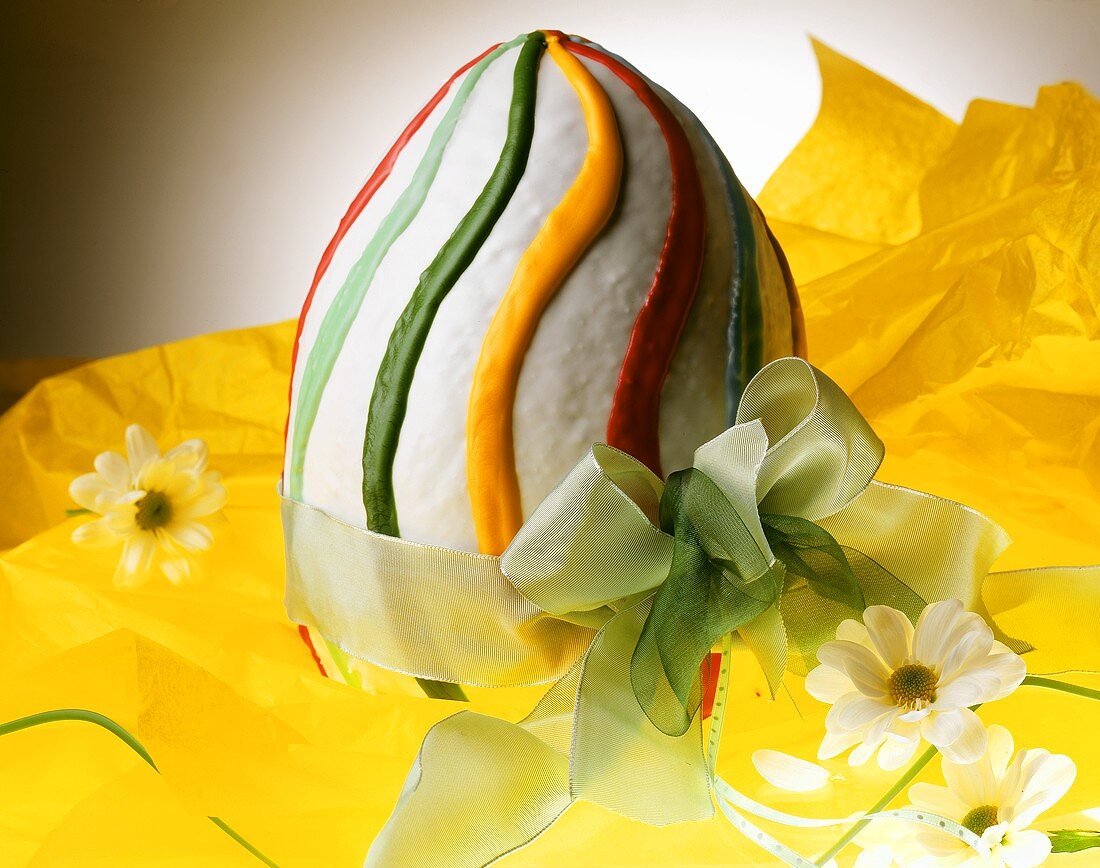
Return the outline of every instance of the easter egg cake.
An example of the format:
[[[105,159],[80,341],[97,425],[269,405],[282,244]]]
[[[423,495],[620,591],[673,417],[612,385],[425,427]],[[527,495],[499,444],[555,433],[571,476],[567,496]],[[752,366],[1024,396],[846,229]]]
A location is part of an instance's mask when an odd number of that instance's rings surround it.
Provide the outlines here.
[[[804,333],[795,289],[780,248],[714,140],[691,111],[623,59],[582,38],[542,30],[493,46],[461,67],[411,120],[355,197],[321,259],[301,313],[295,342],[283,494],[357,527],[451,548],[500,554],[525,519],[594,442],[605,442],[636,457],[660,475],[688,465],[696,447],[727,428],[744,385],[768,360],[804,352]]]

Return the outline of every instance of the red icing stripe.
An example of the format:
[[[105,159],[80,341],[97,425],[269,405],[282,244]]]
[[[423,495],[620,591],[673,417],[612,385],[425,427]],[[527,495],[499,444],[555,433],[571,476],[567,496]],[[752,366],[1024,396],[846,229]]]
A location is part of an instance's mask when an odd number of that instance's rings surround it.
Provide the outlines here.
[[[292,351],[291,384],[288,394],[288,407],[292,406],[293,373],[296,368],[301,334],[317,288],[328,268],[339,244],[374,195],[391,173],[402,151],[446,95],[456,80],[498,47],[498,43],[491,46],[482,53],[465,64],[452,75],[432,98],[412,119],[378,165],[349,207],[321,258],[298,320]],[[289,427],[289,410],[284,430],[284,445]]]
[[[319,656],[312,642],[308,628],[304,625],[298,625],[298,631],[300,638],[304,641],[315,664],[319,670],[321,675],[327,677],[327,673]]]
[[[695,297],[704,255],[706,231],[703,193],[695,159],[687,136],[675,115],[638,74],[605,54],[581,43],[565,42],[567,49],[604,65],[632,90],[654,117],[666,141],[672,172],[672,205],[664,243],[647,299],[637,315],[619,376],[607,430],[607,443],[632,455],[661,476],[658,426],[661,392]]]
[[[701,668],[702,699],[701,703],[702,719],[709,718],[713,710],[713,705],[716,694],[722,659],[722,653],[712,652],[703,661]]]

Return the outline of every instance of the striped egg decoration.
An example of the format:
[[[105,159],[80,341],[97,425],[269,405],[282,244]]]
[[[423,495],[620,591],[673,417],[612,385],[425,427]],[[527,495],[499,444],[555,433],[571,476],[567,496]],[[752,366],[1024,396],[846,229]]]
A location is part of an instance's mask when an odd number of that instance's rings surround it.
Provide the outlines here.
[[[587,39],[542,30],[493,46],[458,70],[412,119],[355,197],[322,257],[302,310],[295,339],[284,473],[284,493],[354,525],[427,543],[499,555],[526,518],[595,442],[605,442],[637,457],[658,474],[690,465],[694,448],[727,428],[747,380],[771,359],[806,352],[797,294],[779,246],[712,137],[691,111],[627,62]],[[346,660],[324,660],[348,677]]]

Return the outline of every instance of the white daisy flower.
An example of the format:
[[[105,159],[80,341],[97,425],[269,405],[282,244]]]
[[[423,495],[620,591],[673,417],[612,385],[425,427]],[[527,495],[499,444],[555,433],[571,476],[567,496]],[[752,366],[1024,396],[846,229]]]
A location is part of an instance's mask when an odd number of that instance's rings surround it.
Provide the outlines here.
[[[1004,727],[993,725],[988,728],[987,748],[975,763],[961,764],[944,759],[941,766],[947,787],[918,782],[909,791],[910,801],[915,808],[952,819],[979,835],[990,848],[986,858],[961,841],[934,829],[906,824],[904,829],[892,824],[887,840],[884,829],[869,829],[862,844],[867,848],[856,863],[861,868],[886,868],[895,864],[907,866],[967,866],[987,868],[1032,868],[1044,862],[1052,849],[1049,836],[1030,827],[1037,818],[1063,797],[1075,780],[1076,768],[1070,758],[1040,749],[1022,750],[1015,754],[1012,736]]]
[[[821,664],[808,674],[805,687],[812,696],[833,706],[826,716],[826,733],[818,752],[818,759],[832,758],[852,747],[849,764],[860,765],[878,751],[878,763],[884,770],[898,769],[912,758],[923,737],[952,761],[962,763],[978,760],[986,746],[986,730],[969,706],[1004,698],[1017,688],[1027,673],[1023,659],[995,639],[990,628],[979,615],[966,611],[957,599],[928,604],[914,627],[904,614],[888,606],[870,606],[864,613],[865,625],[848,619],[837,628],[837,640],[824,643],[817,653]]]
[[[74,529],[72,536],[75,543],[93,546],[123,546],[114,580],[118,587],[135,587],[143,583],[156,565],[172,583],[179,583],[191,574],[190,554],[208,549],[213,539],[210,529],[198,519],[213,515],[225,504],[226,492],[216,472],[206,470],[207,448],[202,439],[189,440],[161,455],[152,435],[140,425],[130,425],[126,432],[126,457],[114,452],[102,452],[94,461],[95,472],[80,476],[70,484],[69,494],[80,506],[101,516]]]

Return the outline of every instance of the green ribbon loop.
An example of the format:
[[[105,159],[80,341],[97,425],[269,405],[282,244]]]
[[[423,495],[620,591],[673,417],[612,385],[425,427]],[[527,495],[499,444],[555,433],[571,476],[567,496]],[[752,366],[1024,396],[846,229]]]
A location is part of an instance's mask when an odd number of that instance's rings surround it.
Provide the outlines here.
[[[843,548],[825,529],[810,521],[798,517],[772,514],[761,514],[761,520],[770,546],[777,559],[784,563],[789,579],[803,579],[816,594],[861,613],[866,607],[864,595]]]
[[[679,736],[687,731],[701,703],[700,663],[723,636],[750,622],[778,601],[783,583],[783,565],[767,557],[719,487],[700,470],[688,469],[670,475],[660,505],[661,528],[675,539],[670,572],[653,596],[651,607],[631,659],[631,678],[636,697],[651,723],[667,735]]]

